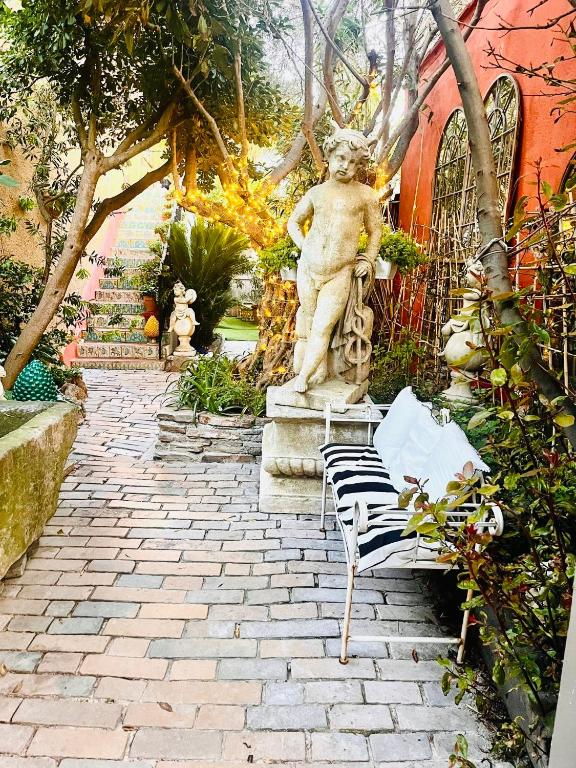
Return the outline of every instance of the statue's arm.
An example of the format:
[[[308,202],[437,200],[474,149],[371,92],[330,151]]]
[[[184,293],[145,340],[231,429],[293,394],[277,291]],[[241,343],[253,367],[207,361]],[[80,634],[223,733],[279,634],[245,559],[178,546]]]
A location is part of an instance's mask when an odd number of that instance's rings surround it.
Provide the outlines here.
[[[309,190],[302,198],[295,207],[287,223],[287,229],[290,236],[298,248],[302,249],[305,237],[305,235],[302,228],[307,219],[312,215],[314,210],[311,193]]]
[[[371,264],[375,264],[380,245],[382,230],[382,219],[378,197],[374,191],[370,190],[365,210],[364,224],[367,235],[367,244],[365,252],[365,257]]]

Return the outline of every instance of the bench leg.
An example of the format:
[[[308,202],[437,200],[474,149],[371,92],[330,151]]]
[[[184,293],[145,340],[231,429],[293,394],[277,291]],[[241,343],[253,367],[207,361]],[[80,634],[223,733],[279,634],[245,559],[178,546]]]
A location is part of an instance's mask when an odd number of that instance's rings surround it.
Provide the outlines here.
[[[320,530],[325,532],[325,519],[327,499],[327,477],[326,470],[324,470],[323,475],[322,496],[321,511],[321,515]]]
[[[465,650],[465,646],[468,628],[469,625],[470,609],[465,609],[464,611],[458,651],[457,658],[457,663],[461,664],[463,660]],[[473,596],[473,590],[469,589],[466,596],[466,602],[470,601]]]
[[[356,565],[351,565],[348,570],[347,592],[343,627],[342,631],[340,664],[348,664],[348,657],[347,653],[348,647],[348,642],[350,631],[352,601],[356,569]]]

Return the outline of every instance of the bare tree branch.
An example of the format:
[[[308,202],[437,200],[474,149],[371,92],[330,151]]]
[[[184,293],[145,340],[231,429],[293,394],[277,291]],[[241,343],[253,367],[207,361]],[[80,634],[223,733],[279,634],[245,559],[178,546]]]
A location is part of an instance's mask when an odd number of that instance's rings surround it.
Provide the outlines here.
[[[237,111],[241,144],[240,164],[243,171],[249,152],[249,145],[247,136],[245,106],[244,93],[242,79],[242,69],[241,44],[239,41],[237,50],[234,56],[234,69],[236,88]]]
[[[329,105],[334,119],[339,126],[343,127],[345,123],[345,119],[340,106],[334,81],[334,75],[335,53],[332,47],[326,42],[325,44],[323,62],[323,80],[328,96]],[[348,0],[337,0],[330,11],[328,15],[326,26],[326,30],[331,39],[333,38],[340,22],[346,10],[348,4]]]
[[[302,131],[308,143],[317,169],[320,175],[324,168],[324,161],[323,156],[314,136],[313,129],[313,76],[314,54],[314,39],[312,23],[312,18],[310,12],[310,0],[301,0],[302,15],[304,30],[305,56],[304,95],[304,112],[302,126]]]
[[[83,248],[85,248],[103,224],[108,215],[120,209],[129,203],[151,185],[165,178],[170,171],[172,164],[172,158],[170,158],[158,168],[147,173],[137,181],[116,195],[106,199],[100,202],[85,229],[82,238]]]
[[[142,152],[158,144],[166,134],[170,128],[171,123],[176,110],[176,105],[173,101],[166,108],[157,122],[154,128],[142,139],[121,152],[119,148],[111,155],[104,157],[105,172],[106,171],[119,167]]]
[[[222,158],[226,169],[226,176],[234,177],[234,169],[233,164],[216,121],[201,102],[192,88],[190,82],[184,78],[179,68],[174,65],[173,68],[174,73],[181,84],[185,91],[208,124],[213,135]]]

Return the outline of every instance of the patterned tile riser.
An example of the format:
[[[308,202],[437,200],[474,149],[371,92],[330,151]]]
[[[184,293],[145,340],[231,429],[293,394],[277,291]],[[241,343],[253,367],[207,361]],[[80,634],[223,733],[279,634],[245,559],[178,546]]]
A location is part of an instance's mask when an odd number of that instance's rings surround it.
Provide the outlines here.
[[[142,332],[133,331],[133,332],[124,331],[116,329],[109,330],[105,329],[95,330],[91,329],[87,331],[85,339],[87,341],[108,343],[109,342],[142,343],[147,343],[148,339]]]
[[[100,314],[89,320],[88,327],[90,330],[105,331],[107,330],[112,331],[116,330],[127,331],[129,330],[136,331],[143,328],[145,324],[145,318],[141,315],[135,315],[127,314],[123,315],[123,320],[119,323],[110,324],[111,315],[102,315]]]
[[[156,344],[152,343],[145,344],[129,343],[80,342],[78,346],[78,357],[82,358],[86,357],[91,358],[123,358],[146,359],[158,359],[158,349]]]
[[[137,315],[142,313],[144,309],[142,304],[124,303],[104,303],[96,302],[92,304],[92,315],[109,315],[117,312],[126,315]]]
[[[98,289],[95,293],[95,301],[100,302],[113,303],[117,302],[126,303],[136,303],[140,301],[141,295],[139,291],[120,288],[114,288],[112,289]]]

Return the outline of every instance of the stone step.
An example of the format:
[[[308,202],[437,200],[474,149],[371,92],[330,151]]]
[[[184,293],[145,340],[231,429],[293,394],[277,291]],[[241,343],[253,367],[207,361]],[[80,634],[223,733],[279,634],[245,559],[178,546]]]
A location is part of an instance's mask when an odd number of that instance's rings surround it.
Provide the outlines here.
[[[111,342],[93,342],[81,340],[78,344],[78,358],[121,358],[144,359],[158,359],[158,346],[155,342],[145,343]]]
[[[91,302],[90,306],[92,315],[111,315],[119,313],[123,315],[134,315],[141,314],[144,310],[143,303],[132,303],[116,302],[112,303],[100,302]]]
[[[124,331],[133,330],[138,330],[143,328],[145,324],[145,318],[140,314],[126,314],[122,316],[122,321],[111,324],[110,321],[113,315],[98,314],[88,320],[88,328],[99,331],[114,330],[120,330]]]
[[[115,246],[117,249],[128,250],[144,250],[149,251],[149,243],[153,238],[148,237],[126,236],[118,235],[115,242]]]
[[[96,289],[95,294],[94,301],[98,302],[117,303],[115,302],[126,303],[138,303],[141,299],[141,295],[140,291],[132,289],[116,288],[111,289]]]
[[[143,247],[121,247],[117,244],[111,250],[109,259],[109,263],[113,263],[117,261],[129,267],[135,268],[155,258],[156,254],[150,251],[147,245]]]
[[[70,362],[73,367],[89,369],[126,370],[164,370],[165,364],[164,360],[121,358],[86,358],[75,358]]]
[[[147,343],[148,339],[141,330],[135,330],[107,328],[89,328],[86,332],[84,340],[90,342],[117,343],[117,342],[132,343]]]
[[[138,270],[134,269],[125,269],[121,277],[104,277],[99,279],[99,288],[103,290],[110,289],[120,289],[137,290],[136,277]]]

